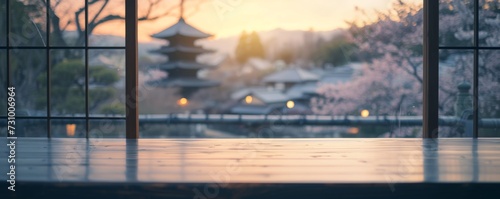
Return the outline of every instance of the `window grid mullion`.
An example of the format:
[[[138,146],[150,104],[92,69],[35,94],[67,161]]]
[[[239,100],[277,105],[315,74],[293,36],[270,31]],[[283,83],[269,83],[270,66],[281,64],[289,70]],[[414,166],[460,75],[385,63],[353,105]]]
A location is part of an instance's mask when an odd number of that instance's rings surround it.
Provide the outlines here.
[[[473,39],[473,46],[439,46],[439,49],[460,50],[473,50],[473,110],[473,138],[479,138],[479,128],[479,50],[500,50],[500,47],[490,46],[492,47],[486,46],[480,46],[479,43],[479,0],[474,0],[473,33],[474,34]]]
[[[470,46],[471,47],[463,46],[440,46],[439,49],[450,50],[471,50],[475,49],[484,50],[500,50],[500,47],[496,47],[482,46],[476,46],[478,47]]]
[[[479,0],[475,0],[474,3],[474,53],[473,76],[473,97],[474,95],[473,102],[473,138],[477,139],[478,137],[479,115],[479,94],[478,90],[479,86],[478,83],[479,83],[478,79],[479,71],[479,33],[478,35],[479,27]]]
[[[87,47],[81,46],[12,46],[6,47],[2,46],[0,49],[42,49],[42,50],[49,49],[69,49],[67,50],[76,49],[126,49],[125,47],[115,46],[117,47],[109,46],[110,47],[104,46]]]
[[[7,27],[6,36],[7,36],[6,45],[7,47],[10,46],[10,9],[9,11],[10,5],[9,5],[10,0],[7,0],[6,3],[6,29]],[[7,49],[6,52],[6,60],[7,64],[6,71],[6,91],[11,84],[10,75],[10,50]],[[8,110],[8,103],[6,103],[5,111],[6,110]],[[10,137],[9,133],[7,133],[7,137]]]
[[[86,126],[85,124],[86,129],[85,131],[86,139],[89,139],[89,84],[89,75],[88,58],[89,48],[88,50],[89,45],[87,44],[89,44],[88,39],[89,41],[88,32],[88,0],[85,0],[85,28],[85,120]]]
[[[45,0],[46,4],[45,6],[46,12],[46,22],[45,27],[47,32],[46,37],[46,41],[44,46],[11,46],[10,37],[11,37],[10,28],[11,13],[10,9],[10,1],[6,0],[6,24],[7,29],[6,34],[6,46],[1,46],[0,50],[6,50],[6,86],[7,88],[12,85],[10,60],[11,50],[21,49],[26,50],[30,50],[34,49],[41,50],[45,50],[46,66],[46,99],[46,116],[17,116],[16,119],[37,119],[46,120],[47,128],[46,126],[47,134],[47,138],[51,139],[51,124],[52,120],[63,119],[84,119],[86,124],[86,138],[89,139],[89,126],[90,120],[123,120],[127,117],[90,117],[89,112],[89,73],[88,60],[89,58],[88,53],[89,49],[118,49],[125,50],[127,46],[98,46],[90,47],[88,40],[88,0],[85,0],[85,33],[85,46],[51,46],[50,42],[51,18],[51,0]],[[52,116],[51,109],[51,59],[50,52],[55,49],[72,50],[77,49],[81,49],[85,51],[85,117],[70,117]],[[7,116],[0,116],[0,119],[7,119]],[[8,108],[8,106],[4,108]]]
[[[47,75],[46,82],[47,86],[46,95],[47,120],[47,137],[51,139],[51,94],[50,96],[51,90],[51,67],[50,52],[50,48],[47,47],[50,46],[50,17],[50,12],[51,0],[46,0],[46,32],[47,30],[46,39],[46,43],[44,47],[46,48],[46,61]]]
[[[54,120],[63,119],[80,119],[82,120],[87,118],[91,120],[122,120],[127,118],[125,117],[91,117],[79,116],[73,117],[75,116],[70,117],[58,116],[53,116],[49,117],[45,116],[16,116],[16,119],[49,119],[49,118]],[[0,116],[0,119],[6,119],[9,117],[7,116]]]

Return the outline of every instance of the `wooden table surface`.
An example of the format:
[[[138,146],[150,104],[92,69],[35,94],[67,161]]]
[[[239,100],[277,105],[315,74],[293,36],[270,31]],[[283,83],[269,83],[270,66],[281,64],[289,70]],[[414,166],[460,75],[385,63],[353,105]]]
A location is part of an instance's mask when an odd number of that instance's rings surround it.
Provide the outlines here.
[[[444,139],[434,140],[412,139],[144,139],[127,141],[123,139],[67,139],[17,138],[16,143],[16,180],[21,183],[54,183],[58,184],[71,183],[94,185],[105,183],[124,184],[139,183],[190,184],[216,184],[221,187],[234,184],[382,184],[388,185],[424,183],[479,183],[500,184],[500,139]],[[3,174],[8,172],[7,158],[9,151],[5,144],[0,149],[0,153],[5,161],[0,161]],[[8,175],[0,175],[2,181],[7,180]],[[0,143],[7,143],[7,138],[0,138]]]

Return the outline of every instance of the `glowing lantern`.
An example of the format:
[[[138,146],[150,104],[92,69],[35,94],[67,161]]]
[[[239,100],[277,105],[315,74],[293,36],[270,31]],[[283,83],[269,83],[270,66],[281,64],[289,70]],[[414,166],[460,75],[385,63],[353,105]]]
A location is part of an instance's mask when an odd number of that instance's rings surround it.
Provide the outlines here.
[[[369,111],[365,109],[366,110],[362,110],[361,113],[361,117],[365,118],[369,116],[370,115]]]
[[[245,98],[245,102],[248,104],[251,104],[253,101],[253,97],[249,95],[250,96],[246,96]]]
[[[351,128],[350,128],[346,131],[350,134],[358,134],[359,132],[359,128],[353,127]]]
[[[295,104],[294,101],[290,101],[292,100],[288,101],[286,104],[286,107],[290,109],[294,108]]]
[[[179,106],[184,106],[188,105],[189,102],[187,98],[182,98],[178,100],[177,103]]]
[[[66,126],[66,130],[67,136],[72,137],[75,135],[76,128],[76,124],[67,124]]]

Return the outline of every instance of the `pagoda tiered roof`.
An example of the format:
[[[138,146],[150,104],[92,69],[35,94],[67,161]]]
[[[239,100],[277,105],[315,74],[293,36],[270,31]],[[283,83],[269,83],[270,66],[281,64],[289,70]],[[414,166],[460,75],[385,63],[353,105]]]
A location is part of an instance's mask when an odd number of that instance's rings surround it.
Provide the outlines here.
[[[196,88],[209,87],[218,86],[220,83],[216,81],[200,79],[196,78],[182,77],[178,77],[180,78],[169,78],[152,81],[148,82],[148,84],[153,86],[168,87],[173,87],[192,88]]]
[[[196,57],[200,54],[214,52],[199,46],[195,46],[194,42],[196,39],[200,39],[212,36],[211,35],[203,32],[187,24],[182,17],[181,17],[177,23],[170,27],[152,36],[155,38],[164,39],[169,41],[169,45],[160,48],[150,52],[159,53],[169,57],[168,62],[162,63],[157,65],[157,68],[168,73],[168,77],[157,80],[149,81],[148,84],[153,86],[164,87],[177,87],[181,88],[181,94],[188,95],[200,88],[204,88],[218,86],[220,82],[198,78],[197,73],[198,70],[207,69],[212,69],[218,66],[199,63],[196,61]]]
[[[161,64],[158,65],[158,69],[165,70],[170,70],[178,68],[183,69],[211,69],[216,67],[218,66],[213,65],[203,64],[193,61],[172,61],[174,62],[169,62]]]
[[[213,36],[211,35],[203,32],[197,29],[186,23],[184,19],[180,18],[178,22],[172,26],[156,34],[153,34],[152,37],[160,39],[167,39],[172,37],[181,35],[182,36],[196,38],[205,38]]]
[[[165,54],[173,53],[177,52],[188,53],[202,54],[203,53],[210,53],[214,52],[214,50],[206,49],[199,47],[194,47],[179,45],[175,46],[164,46],[159,49],[153,50],[149,52],[151,52]]]

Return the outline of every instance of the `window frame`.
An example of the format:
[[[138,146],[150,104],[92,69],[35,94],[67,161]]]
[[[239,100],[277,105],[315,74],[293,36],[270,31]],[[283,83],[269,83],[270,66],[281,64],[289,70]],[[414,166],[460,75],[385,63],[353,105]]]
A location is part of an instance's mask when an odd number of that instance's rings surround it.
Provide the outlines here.
[[[479,42],[479,0],[474,0],[473,33],[473,45],[469,46],[459,46],[439,45],[439,0],[424,0],[424,93],[424,111],[432,112],[432,114],[424,114],[424,138],[438,138],[438,99],[437,94],[439,86],[439,79],[438,75],[439,71],[438,61],[439,50],[473,50],[473,96],[473,109],[472,113],[473,117],[473,138],[476,139],[479,137],[479,126],[480,122],[479,117],[479,50],[500,50],[500,47],[481,46]],[[429,93],[425,93],[427,88]],[[428,110],[432,108],[434,110]],[[434,131],[428,131],[434,129]]]
[[[6,0],[6,23],[7,31],[6,45],[0,47],[1,50],[6,50],[6,59],[7,65],[6,69],[7,75],[7,87],[13,86],[10,75],[10,61],[11,50],[18,49],[25,49],[29,50],[36,49],[45,51],[46,65],[46,82],[47,88],[46,93],[47,105],[46,116],[16,116],[16,119],[41,119],[46,120],[47,130],[47,138],[51,138],[51,125],[52,120],[65,119],[72,119],[85,120],[85,138],[89,140],[90,126],[90,121],[103,120],[125,120],[127,132],[125,137],[137,139],[139,134],[134,135],[133,131],[138,132],[138,126],[128,125],[133,123],[128,121],[138,120],[137,107],[136,100],[128,100],[125,107],[127,113],[125,117],[91,117],[89,114],[89,71],[88,55],[89,50],[125,50],[126,60],[125,66],[126,70],[125,79],[126,83],[125,96],[134,96],[134,85],[129,84],[135,80],[135,88],[137,88],[137,45],[137,0],[125,0],[125,17],[126,25],[125,39],[126,41],[125,46],[114,47],[108,46],[90,46],[88,39],[89,36],[87,31],[85,31],[85,42],[84,46],[52,46],[50,43],[50,14],[49,9],[51,5],[51,0],[46,0],[45,4],[46,13],[45,17],[47,21],[46,26],[47,33],[45,38],[46,42],[46,46],[11,46],[10,37],[11,39],[10,28],[10,0]],[[63,117],[51,115],[51,83],[51,75],[50,52],[55,49],[64,50],[64,49],[73,50],[85,50],[85,68],[85,116],[75,117]],[[85,0],[84,23],[85,30],[87,30],[89,13],[88,12],[88,0]],[[0,119],[7,119],[7,116],[0,116]],[[137,97],[132,97],[132,99],[137,99]]]
[[[86,138],[89,139],[89,121],[95,119],[103,119],[110,120],[115,119],[126,120],[126,139],[139,139],[138,74],[138,0],[125,0],[125,47],[99,47],[89,46],[88,41],[88,33],[85,31],[86,37],[85,46],[81,47],[55,47],[50,45],[50,21],[46,25],[47,31],[46,40],[49,45],[41,47],[16,47],[10,46],[10,32],[7,28],[7,42],[5,47],[0,47],[0,49],[6,49],[7,73],[7,86],[11,86],[10,71],[10,49],[42,49],[46,50],[47,63],[47,116],[41,117],[18,116],[17,118],[24,119],[47,119],[47,137],[51,139],[51,119],[86,119]],[[444,49],[465,49],[474,51],[473,94],[473,138],[478,138],[479,119],[478,114],[478,68],[479,62],[478,55],[480,50],[500,50],[500,47],[485,47],[479,45],[479,0],[474,0],[474,46],[439,46],[439,0],[423,0],[424,23],[423,46],[423,126],[422,138],[438,138],[439,134],[438,130],[439,124],[438,105],[439,73],[439,50]],[[125,69],[126,73],[125,78],[125,102],[126,113],[125,117],[90,117],[88,107],[88,53],[89,49],[124,49],[126,57]],[[81,49],[85,50],[85,79],[86,101],[85,106],[86,112],[84,117],[63,117],[51,116],[50,97],[51,86],[50,83],[50,49]],[[6,11],[7,27],[10,27],[10,19],[9,0],[5,1],[7,7]],[[88,21],[88,1],[85,1],[85,29],[87,29]],[[46,0],[47,6],[46,19],[50,19],[50,13],[48,10],[51,0]],[[0,115],[0,119],[7,118]]]

